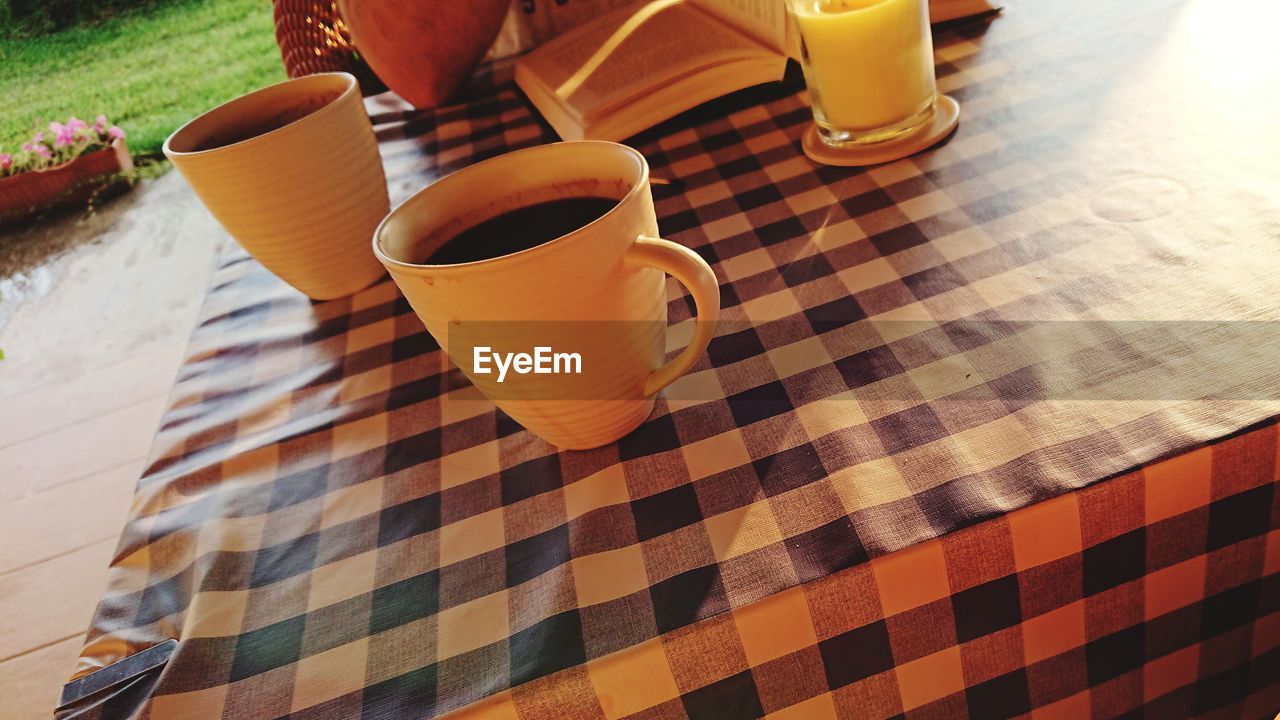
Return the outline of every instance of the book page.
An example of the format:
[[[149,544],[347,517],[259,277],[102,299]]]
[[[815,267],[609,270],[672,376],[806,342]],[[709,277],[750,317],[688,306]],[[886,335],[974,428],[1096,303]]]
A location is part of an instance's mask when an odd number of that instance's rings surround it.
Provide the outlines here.
[[[659,0],[622,9],[579,27],[521,59],[536,72],[543,84],[582,117],[635,97],[669,80],[729,59],[756,56],[768,52],[761,45],[684,0]]]
[[[513,0],[498,35],[490,49],[487,60],[513,56],[537,47],[592,19],[624,5],[635,5],[635,0],[525,0]]]
[[[786,17],[785,0],[689,0],[748,34],[756,38],[768,47],[780,53],[784,52],[786,44]]]
[[[931,23],[937,23],[971,15],[994,11],[997,7],[989,0],[930,0],[929,5]]]

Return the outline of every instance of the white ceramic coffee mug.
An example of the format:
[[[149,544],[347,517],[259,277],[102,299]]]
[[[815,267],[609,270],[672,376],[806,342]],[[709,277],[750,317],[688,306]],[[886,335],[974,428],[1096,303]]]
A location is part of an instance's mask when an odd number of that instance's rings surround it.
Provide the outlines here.
[[[657,393],[687,371],[707,348],[719,310],[719,287],[712,269],[695,252],[659,237],[645,158],[633,148],[609,142],[569,142],[533,147],[493,158],[455,173],[422,190],[392,212],[374,232],[374,250],[425,325],[444,350],[483,393],[523,426],[556,446],[569,449],[593,448],[612,442],[639,426],[649,416]],[[511,210],[553,200],[584,196],[611,198],[618,203],[599,219],[546,243],[508,255],[452,265],[425,264],[432,252],[462,231]],[[692,339],[681,353],[665,365],[667,299],[665,273],[674,276],[690,290],[698,310]],[[517,354],[566,359],[547,361],[548,372],[521,372]],[[501,379],[496,367],[505,355],[509,372]],[[579,358],[575,372],[569,357]]]
[[[383,274],[382,266],[369,250],[371,233],[389,210],[387,188],[377,145],[355,78],[348,73],[326,73],[290,80],[252,92],[213,109],[183,125],[166,140],[163,150],[213,215],[246,250],[273,273],[313,299],[324,300],[348,295],[366,287]]]

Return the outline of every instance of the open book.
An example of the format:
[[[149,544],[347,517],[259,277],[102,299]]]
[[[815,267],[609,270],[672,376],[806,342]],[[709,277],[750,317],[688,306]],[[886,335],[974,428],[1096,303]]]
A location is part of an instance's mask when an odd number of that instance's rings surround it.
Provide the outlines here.
[[[619,141],[711,99],[758,84],[780,80],[784,76],[789,46],[784,0],[645,0],[613,10],[570,30],[520,58],[515,69],[515,81],[558,134],[565,140],[594,139]],[[935,21],[991,10],[990,0],[931,0]]]

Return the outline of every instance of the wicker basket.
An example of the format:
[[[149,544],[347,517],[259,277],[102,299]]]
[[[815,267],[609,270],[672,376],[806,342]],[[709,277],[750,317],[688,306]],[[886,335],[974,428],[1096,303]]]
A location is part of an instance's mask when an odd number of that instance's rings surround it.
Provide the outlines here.
[[[368,95],[384,91],[386,87],[359,56],[334,0],[273,0],[276,38],[288,76],[294,78],[321,72],[343,71],[351,73],[358,79],[363,94]]]

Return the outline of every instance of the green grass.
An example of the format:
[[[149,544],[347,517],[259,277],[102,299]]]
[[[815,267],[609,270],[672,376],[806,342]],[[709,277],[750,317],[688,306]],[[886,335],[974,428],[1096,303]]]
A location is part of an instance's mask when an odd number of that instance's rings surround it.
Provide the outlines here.
[[[166,137],[182,123],[210,108],[247,91],[286,78],[275,42],[271,0],[175,0],[162,5],[120,14],[102,21],[41,36],[0,39],[0,98],[5,99],[0,114],[0,152],[15,150],[37,127],[73,115],[90,121],[102,112],[126,131],[129,148],[136,155],[157,155]]]

